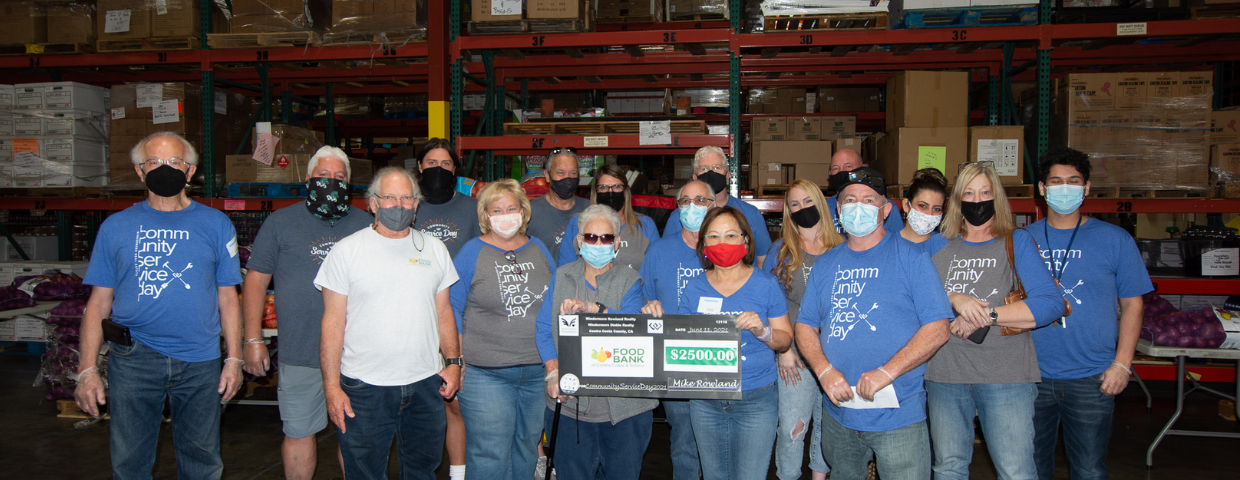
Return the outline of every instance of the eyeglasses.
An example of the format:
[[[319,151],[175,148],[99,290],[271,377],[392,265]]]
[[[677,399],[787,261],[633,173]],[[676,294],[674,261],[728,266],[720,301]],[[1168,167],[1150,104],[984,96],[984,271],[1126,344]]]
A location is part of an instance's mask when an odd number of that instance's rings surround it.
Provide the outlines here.
[[[151,168],[155,168],[162,164],[171,166],[178,169],[187,163],[180,157],[172,157],[167,159],[163,159],[156,157],[150,157],[143,161],[144,166]]]
[[[678,199],[677,204],[681,207],[687,206],[691,203],[698,206],[709,206],[714,199],[700,196],[695,197],[682,197]]]
[[[712,170],[717,173],[723,173],[729,168],[724,164],[717,164],[719,165],[707,166],[700,166],[697,170],[697,174],[703,174],[707,172]]]
[[[614,244],[615,238],[615,234],[609,234],[599,235],[587,233],[582,235],[583,241],[588,244],[594,245],[600,243],[604,245],[610,245]]]
[[[869,174],[865,172],[854,170],[854,171],[838,173],[836,174],[843,176],[845,180],[839,184],[849,183],[847,184],[857,183],[866,185],[871,187],[877,191],[885,191],[885,183],[882,177]]]
[[[744,234],[734,233],[730,233],[723,235],[713,234],[709,234],[704,238],[708,241],[719,242],[722,240],[726,241],[730,243],[740,242],[744,237]]]
[[[398,201],[401,203],[411,203],[415,201],[415,197],[411,195],[406,195],[398,197],[391,195],[385,195],[383,196],[378,196],[377,198],[385,202],[389,203],[393,203]]]
[[[505,259],[511,262],[513,269],[513,273],[520,275],[524,273],[522,269],[517,262],[516,255],[514,251],[510,250],[504,252]]]
[[[565,152],[576,154],[577,150],[573,147],[558,147],[550,150],[550,156],[552,156]]]
[[[596,186],[597,191],[602,192],[624,192],[624,184],[600,184]]]

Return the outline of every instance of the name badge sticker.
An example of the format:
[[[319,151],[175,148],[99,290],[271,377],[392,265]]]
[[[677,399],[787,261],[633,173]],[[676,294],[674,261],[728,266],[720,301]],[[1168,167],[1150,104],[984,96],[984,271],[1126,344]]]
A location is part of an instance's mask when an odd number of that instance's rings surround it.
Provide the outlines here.
[[[718,315],[722,310],[722,298],[716,297],[701,297],[699,300],[699,304],[697,309],[697,313],[702,314],[707,314]]]

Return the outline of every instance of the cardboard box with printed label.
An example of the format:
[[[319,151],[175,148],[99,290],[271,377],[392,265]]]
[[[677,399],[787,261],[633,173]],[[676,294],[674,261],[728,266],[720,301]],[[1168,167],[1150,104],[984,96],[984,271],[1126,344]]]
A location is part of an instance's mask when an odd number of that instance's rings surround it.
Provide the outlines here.
[[[965,72],[931,71],[903,71],[887,79],[886,120],[886,130],[890,131],[904,127],[968,127],[968,104],[969,74]]]
[[[150,13],[150,31],[152,37],[195,37],[201,34],[200,0],[164,0],[160,2],[156,2]],[[212,22],[216,26],[223,26],[222,22]]]
[[[48,38],[45,6],[36,1],[25,1],[0,3],[0,45],[17,45],[37,43],[46,43]]]
[[[1147,85],[1147,76],[1142,73],[1119,73],[1116,79],[1116,93],[1115,108],[1123,110],[1143,108],[1145,106]]]
[[[786,185],[797,179],[805,179],[826,186],[830,168],[830,156],[825,153],[830,150],[824,148],[827,142],[815,141],[757,141],[752,144],[751,154],[756,170],[750,171],[751,185],[755,188],[766,185]]]
[[[1086,111],[1109,111],[1115,108],[1118,89],[1118,75],[1108,73],[1087,73],[1085,74],[1069,74],[1060,79],[1058,95],[1062,98],[1066,97],[1067,101],[1056,102],[1056,106],[1067,107],[1069,112]]]
[[[879,143],[879,165],[870,165],[882,173],[887,185],[902,185],[911,183],[913,175],[917,169],[931,167],[940,169],[948,179],[955,179],[959,165],[968,159],[968,127],[951,127],[949,128],[902,128],[889,132]]]
[[[1168,106],[1173,105],[1170,102],[1180,95],[1180,76],[1179,72],[1159,72],[1157,73],[1147,73],[1147,96],[1150,100],[1152,105]]]
[[[526,0],[526,18],[541,18],[580,19],[589,12],[591,3],[587,0]]]
[[[97,0],[96,23],[96,31],[99,40],[117,40],[143,38],[150,37],[151,27],[151,15],[155,12],[150,8],[147,0]]]
[[[45,108],[43,103],[44,87],[44,83],[30,83],[26,84],[18,84],[13,86],[15,99],[14,108],[15,111],[28,110],[41,110]]]
[[[855,104],[854,107],[856,112],[878,112],[883,110],[883,103],[881,93],[881,89],[877,87],[854,87],[849,89],[849,96],[854,99]]]
[[[828,117],[820,117],[820,127],[822,135],[854,135],[856,132],[856,117],[850,116],[832,116]]]
[[[1024,130],[1022,126],[984,126],[969,128],[969,162],[985,161],[993,163],[1002,183],[1006,185],[1018,185],[1024,183]]]
[[[752,140],[756,141],[767,140],[774,140],[778,141],[787,140],[787,122],[785,118],[781,117],[756,117],[751,120],[751,127],[750,132]]]
[[[1240,198],[1240,144],[1218,144],[1211,147],[1210,165],[1211,177],[1217,185],[1221,186],[1224,198]]]
[[[775,105],[776,113],[806,113],[805,107],[807,90],[803,88],[781,88],[775,91]]]
[[[61,109],[80,110],[92,112],[104,112],[108,110],[110,93],[109,89],[75,82],[49,82],[43,84],[43,109]]]
[[[597,18],[612,18],[642,16],[653,16],[656,23],[662,21],[665,8],[663,0],[598,0],[595,7]]]
[[[254,160],[251,155],[227,155],[226,181],[230,183],[300,183],[305,181],[306,167],[311,155],[277,154],[270,166]]]
[[[850,149],[855,151],[864,156],[865,155],[863,147],[864,143],[864,139],[853,137],[848,137],[846,138],[839,138],[832,141],[833,144],[832,153],[833,154],[843,149]]]
[[[848,112],[851,92],[851,89],[846,87],[824,87],[817,88],[816,103],[816,111],[824,113]]]
[[[471,0],[471,13],[473,21],[499,21],[518,20],[524,18],[523,12],[524,8],[524,0]]]
[[[1210,113],[1211,123],[1211,129],[1209,140],[1212,145],[1217,144],[1240,143],[1240,110],[1225,110],[1221,111],[1214,111]]]
[[[1214,91],[1213,90],[1213,82],[1214,76],[1212,71],[1199,71],[1195,72],[1180,72],[1179,91],[1178,96],[1182,98],[1184,103],[1180,106],[1191,108],[1210,108]]]
[[[816,141],[820,140],[821,136],[820,126],[821,122],[820,117],[786,117],[787,131],[786,140]]]

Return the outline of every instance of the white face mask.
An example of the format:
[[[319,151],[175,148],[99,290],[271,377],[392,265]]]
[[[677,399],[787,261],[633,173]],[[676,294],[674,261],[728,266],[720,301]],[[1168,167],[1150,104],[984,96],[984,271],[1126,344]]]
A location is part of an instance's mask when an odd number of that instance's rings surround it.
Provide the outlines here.
[[[909,211],[907,219],[909,224],[913,231],[919,235],[926,235],[933,231],[941,222],[942,215],[929,215],[921,212],[914,208]]]
[[[492,231],[503,238],[509,238],[515,235],[520,228],[522,220],[522,212],[509,213],[511,214],[493,215],[488,217],[488,222]]]

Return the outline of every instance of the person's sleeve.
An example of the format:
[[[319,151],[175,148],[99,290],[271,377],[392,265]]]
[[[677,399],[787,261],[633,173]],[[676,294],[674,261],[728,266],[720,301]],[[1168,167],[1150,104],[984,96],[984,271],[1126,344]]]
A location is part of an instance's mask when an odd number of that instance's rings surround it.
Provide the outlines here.
[[[536,347],[543,362],[559,358],[552,329],[555,324],[555,314],[556,306],[563,300],[555,298],[554,294],[542,302],[536,317]],[[548,288],[548,292],[555,292],[555,285],[559,272],[557,271],[551,278]]]
[[[463,311],[466,305],[472,284],[477,260],[482,242],[471,240],[464,245],[453,261],[454,267],[460,279],[450,287],[449,295],[459,333],[464,333],[463,326]]]
[[[887,232],[892,232],[899,233],[904,227],[904,223],[902,219],[900,210],[894,202],[892,202],[892,208],[885,221],[884,226]]]
[[[438,257],[436,261],[445,266],[444,272],[441,280],[439,286],[436,291],[437,293],[449,288],[459,281],[459,277],[452,259],[445,245],[444,247],[438,250]]]
[[[1049,324],[1062,317],[1064,310],[1064,298],[1046,267],[1036,243],[1028,232],[1018,230],[1014,235],[1013,243],[1016,271],[1025,289],[1027,297],[1024,302],[1033,314],[1036,325],[1040,327]]]
[[[1113,249],[1116,260],[1116,269],[1117,293],[1120,298],[1130,298],[1139,296],[1154,290],[1150,277],[1134,240],[1124,232],[1116,232],[1115,236],[1117,241]]]
[[[815,328],[821,328],[821,315],[826,312],[821,312],[822,292],[819,279],[823,274],[821,269],[825,266],[823,260],[826,256],[824,255],[816,261],[806,282],[806,290],[797,317],[797,323],[805,324]]]
[[[654,270],[657,262],[657,255],[654,248],[648,248],[645,258],[638,272],[642,280],[642,292],[645,298],[649,300],[653,300],[657,299],[657,291],[655,287],[654,281],[650,281],[656,278]]]
[[[219,248],[216,254],[216,286],[234,286],[242,283],[240,267],[239,245],[235,228],[227,217],[217,211],[219,219],[217,225],[217,244]]]
[[[645,298],[642,292],[643,281],[640,277],[630,288],[625,294],[620,305],[616,311],[611,313],[636,314],[641,314],[641,309],[645,303]]]
[[[781,283],[775,278],[771,278],[769,282],[766,282],[765,295],[768,304],[766,308],[766,317],[769,318],[787,315],[789,312],[787,301]]]
[[[577,215],[573,215],[568,222],[566,226],[559,245],[558,256],[556,259],[556,265],[566,265],[575,261],[577,254],[575,243],[575,238],[578,233]]]
[[[770,233],[763,216],[760,210],[748,203],[741,201],[743,207],[754,238],[756,252],[766,252],[770,249],[771,243]]]
[[[948,244],[948,240],[942,235],[938,233],[932,233],[929,238],[925,242],[925,251],[932,257]]]
[[[681,233],[682,227],[679,218],[679,209],[673,209],[666,223],[663,231],[662,238],[668,238],[677,236]]]
[[[275,224],[278,220],[277,213],[273,213],[261,225],[251,246],[251,253],[247,262],[246,269],[268,274],[274,274],[278,257],[279,229]]]
[[[955,318],[947,297],[941,278],[928,253],[911,245],[906,245],[904,251],[909,254],[905,257],[912,259],[907,280],[920,325],[929,324],[939,320]]]
[[[118,284],[115,268],[116,264],[112,254],[114,250],[111,240],[117,236],[116,232],[106,220],[99,228],[86,273],[83,279],[83,284],[115,289]]]
[[[643,235],[652,242],[660,238],[656,224],[650,217],[643,215],[639,215],[640,226],[640,230]]]
[[[347,248],[341,248],[338,242],[329,252],[320,267],[313,282],[317,290],[327,289],[339,294],[347,296],[349,292],[349,284],[347,272],[349,261],[349,256],[346,252]]]

